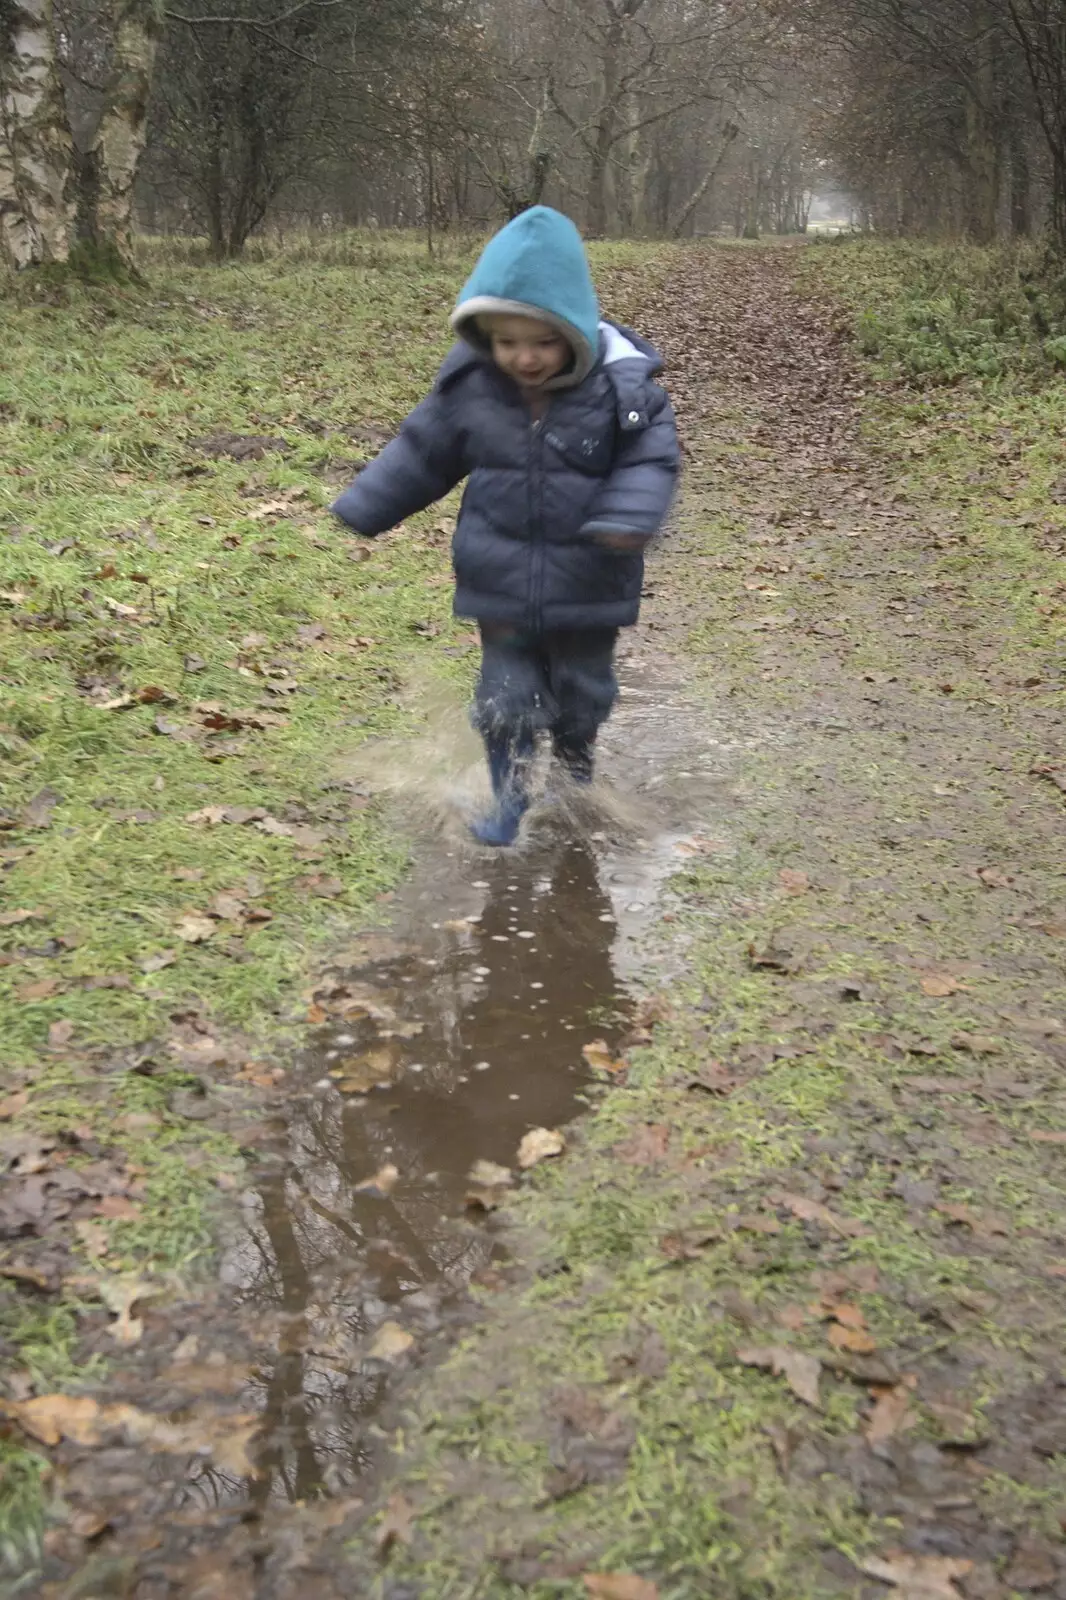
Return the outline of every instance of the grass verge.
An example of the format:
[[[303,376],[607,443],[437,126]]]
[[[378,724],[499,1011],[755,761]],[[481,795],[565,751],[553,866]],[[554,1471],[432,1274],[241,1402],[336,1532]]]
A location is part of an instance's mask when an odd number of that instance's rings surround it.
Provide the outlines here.
[[[1060,267],[1032,248],[1007,249],[850,241],[796,255],[798,283],[841,309],[875,382],[866,400],[867,440],[894,469],[903,495],[945,512],[954,524],[945,535],[939,568],[945,580],[966,582],[977,605],[1010,622],[1004,633],[1003,669],[1045,666],[1056,678],[1066,642],[1066,589],[1061,572],[1066,549],[1066,462],[1062,442],[1066,416],[1066,280]]]
[[[241,1140],[227,1113],[236,1096],[283,1088],[287,1030],[298,1017],[301,982],[317,951],[364,919],[401,873],[407,853],[386,815],[337,774],[345,752],[410,720],[408,687],[470,679],[476,641],[450,614],[449,509],[431,511],[368,550],[330,522],[325,506],[423,394],[448,343],[446,315],[477,245],[466,239],[429,258],[410,237],[345,235],[327,241],[298,238],[224,268],[207,268],[181,242],[145,241],[139,249],[144,284],[95,286],[28,276],[4,284],[0,370],[0,763],[0,869],[0,1023],[6,1043],[0,1150],[22,1200],[40,1174],[46,1196],[35,1214],[18,1203],[2,1214],[2,1265],[40,1278],[0,1277],[0,1345],[20,1396],[100,1378],[78,1361],[79,1315],[88,1277],[189,1275],[203,1270],[212,1250],[219,1190],[234,1186]],[[10,1435],[2,1443],[0,1535],[10,1560],[33,1545],[41,1510],[42,1460]],[[620,246],[602,249],[597,264],[620,288],[651,258],[648,249]]]

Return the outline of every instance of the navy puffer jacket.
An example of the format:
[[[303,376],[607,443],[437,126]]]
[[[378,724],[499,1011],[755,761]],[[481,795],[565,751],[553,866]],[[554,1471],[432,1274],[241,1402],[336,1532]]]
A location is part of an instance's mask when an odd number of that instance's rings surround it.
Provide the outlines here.
[[[637,621],[643,578],[643,552],[619,552],[597,542],[597,534],[632,533],[651,538],[660,528],[673,496],[679,457],[672,409],[653,376],[662,364],[648,344],[608,325],[604,330],[604,356],[579,387],[554,393],[545,418],[536,424],[517,385],[477,351],[458,345],[445,361],[433,391],[405,421],[398,436],[334,503],[334,513],[362,535],[380,534],[441,497],[467,476],[453,547],[456,614],[481,621],[511,623],[538,631],[572,627],[625,626]]]
[[[671,503],[680,462],[675,423],[667,396],[654,380],[663,363],[653,348],[631,331],[601,320],[580,236],[570,220],[546,207],[536,207],[518,217],[489,242],[462,294],[452,321],[464,341],[447,356],[431,393],[409,416],[395,439],[337,500],[332,511],[357,532],[372,537],[442,497],[467,478],[453,546],[457,615],[538,630],[630,625],[637,620],[643,579],[643,544],[659,530]],[[546,414],[535,421],[521,390],[493,361],[477,318],[493,310],[545,319],[565,334],[575,355],[572,365],[551,382]],[[633,535],[634,550],[618,551],[601,542],[610,535]]]

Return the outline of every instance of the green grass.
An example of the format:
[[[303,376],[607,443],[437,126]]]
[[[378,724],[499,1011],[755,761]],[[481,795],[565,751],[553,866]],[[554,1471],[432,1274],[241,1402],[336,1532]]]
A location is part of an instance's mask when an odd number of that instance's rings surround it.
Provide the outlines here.
[[[945,580],[965,583],[972,608],[1010,620],[1003,637],[1002,668],[1021,676],[1061,662],[1066,633],[1066,590],[1061,569],[1066,546],[1066,465],[1061,442],[1066,423],[1066,278],[1036,250],[850,241],[796,257],[798,283],[842,308],[876,383],[866,405],[866,440],[898,474],[901,489],[917,502],[944,513],[951,529],[942,535],[938,571]]]
[[[829,248],[807,253],[804,270],[814,270],[854,312],[859,349],[882,368],[923,386],[950,384],[973,376],[994,384],[1039,380],[1066,367],[1066,271],[1041,247],[1029,244],[991,247],[911,241],[880,242],[863,239],[840,239]]]
[[[92,1263],[72,1244],[79,1269],[187,1276],[204,1269],[216,1233],[219,1178],[232,1182],[241,1165],[236,1137],[175,1114],[170,1097],[197,1077],[166,1052],[185,1014],[232,1047],[215,1084],[221,1109],[242,1100],[234,1075],[246,1060],[260,1071],[288,1058],[306,974],[319,953],[382,910],[377,903],[402,873],[408,848],[385,809],[332,787],[365,741],[414,726],[417,702],[443,684],[465,692],[475,660],[468,625],[450,619],[449,507],[414,519],[361,562],[325,510],[339,486],[423,395],[449,342],[447,314],[479,241],[448,238],[431,259],[416,236],[350,234],[253,246],[242,263],[208,268],[197,242],[145,240],[137,248],[144,283],[121,285],[26,275],[0,284],[0,804],[4,910],[33,910],[34,919],[0,929],[0,1026],[5,1042],[5,1090],[29,1094],[13,1126],[101,1143],[112,1161],[139,1174],[138,1215],[101,1224],[108,1252]],[[52,1317],[25,1320],[26,1292],[0,1279],[0,1333],[41,1390],[91,1378],[76,1366],[77,1301],[62,1295]],[[41,1526],[41,1460],[7,1438],[0,1470],[0,1540],[31,1546]],[[183,943],[177,924],[235,888],[271,916],[262,922],[220,921],[207,943]],[[284,438],[292,448],[244,463],[204,456],[191,441],[223,432]],[[315,839],[187,820],[205,807],[241,805],[316,831]],[[618,300],[654,255],[646,246],[603,246],[596,261]],[[267,725],[206,734],[200,703],[217,704],[231,718],[267,709]],[[126,1051],[152,1045],[160,1059],[150,1077],[126,1070]],[[29,826],[25,807],[46,790],[56,799],[43,828]],[[106,710],[101,702],[151,688],[165,698]],[[319,899],[305,885],[308,875],[340,879],[341,892]]]

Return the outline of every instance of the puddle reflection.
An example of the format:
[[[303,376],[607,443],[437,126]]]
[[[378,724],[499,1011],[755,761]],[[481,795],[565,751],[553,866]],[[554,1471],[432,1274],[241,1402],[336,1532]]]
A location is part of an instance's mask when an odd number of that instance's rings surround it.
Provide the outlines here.
[[[342,1492],[368,1470],[374,1451],[372,1418],[387,1385],[388,1365],[366,1359],[367,1348],[384,1321],[395,1323],[419,1343],[457,1312],[465,1286],[499,1254],[499,1227],[466,1211],[469,1169],[479,1158],[513,1166],[518,1143],[530,1127],[563,1125],[576,1115],[588,1076],[581,1048],[595,1038],[615,1039],[621,1029],[628,998],[611,961],[618,925],[589,844],[572,840],[528,857],[492,858],[465,892],[481,899],[471,919],[434,926],[420,920],[427,903],[441,910],[440,885],[429,883],[402,908],[411,938],[391,944],[384,955],[338,973],[334,989],[368,997],[379,1016],[378,1042],[392,1032],[415,1036],[390,1040],[398,1058],[391,1084],[345,1098],[323,1074],[368,1025],[343,1019],[323,1027],[308,1069],[317,1091],[293,1112],[286,1151],[248,1197],[247,1230],[228,1252],[223,1274],[237,1296],[278,1326],[280,1351],[273,1368],[256,1386],[269,1440],[255,1497],[303,1498],[319,1490]],[[388,1163],[400,1174],[388,1196],[370,1197],[357,1188]]]

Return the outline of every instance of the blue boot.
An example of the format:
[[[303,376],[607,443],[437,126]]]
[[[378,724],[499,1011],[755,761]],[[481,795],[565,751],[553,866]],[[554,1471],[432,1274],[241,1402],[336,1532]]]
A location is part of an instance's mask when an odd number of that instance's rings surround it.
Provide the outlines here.
[[[552,739],[553,754],[572,782],[587,787],[592,783],[594,774],[594,755],[595,735],[587,738],[580,738],[554,733]]]
[[[502,729],[484,735],[487,756],[495,803],[491,811],[471,824],[471,833],[483,844],[498,847],[512,846],[517,838],[522,819],[530,804],[528,772],[534,749],[534,739],[531,733]]]

